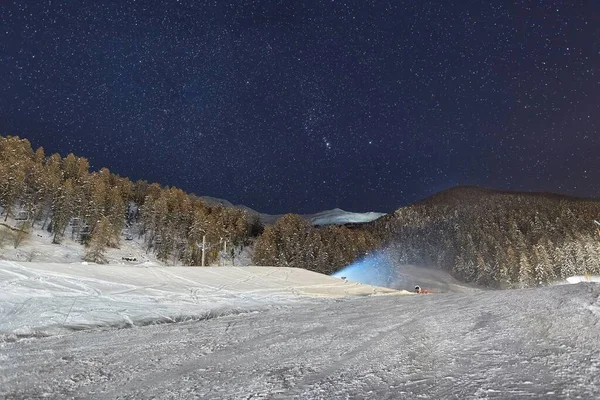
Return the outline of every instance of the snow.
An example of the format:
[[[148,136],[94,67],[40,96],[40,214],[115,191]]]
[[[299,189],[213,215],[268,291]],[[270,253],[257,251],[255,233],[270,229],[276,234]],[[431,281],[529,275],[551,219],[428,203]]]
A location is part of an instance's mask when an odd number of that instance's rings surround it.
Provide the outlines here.
[[[61,244],[52,244],[53,235],[45,230],[40,229],[37,223],[28,236],[15,249],[9,227],[16,228],[16,222],[10,217],[7,222],[0,225],[0,236],[5,239],[0,241],[0,259],[23,262],[34,262],[39,261],[55,263],[79,263],[83,260],[85,253],[85,247],[78,242],[71,239],[71,231],[69,227]],[[156,259],[152,252],[145,252],[143,240],[135,235],[132,241],[122,238],[120,248],[107,248],[105,255],[110,264],[120,264],[127,265],[149,263],[159,266],[165,264]],[[123,258],[136,259],[136,262],[125,261]]]
[[[314,225],[344,224],[351,223],[363,223],[370,222],[385,215],[384,213],[373,212],[357,213],[345,211],[341,209],[337,208],[336,209],[325,211],[312,215],[304,216]]]
[[[600,276],[592,275],[586,275],[582,276],[574,276],[567,278],[567,282],[573,284],[583,282],[595,282],[600,283]]]
[[[441,294],[428,296],[380,296],[310,299],[253,312],[197,321],[147,326],[130,329],[91,330],[44,338],[24,339],[0,343],[0,398],[56,398],[135,399],[139,398],[184,399],[200,398],[213,399],[282,398],[338,399],[359,398],[388,399],[417,399],[600,398],[600,316],[589,309],[599,305],[600,285],[588,283],[532,289]]]
[[[7,222],[0,222],[0,260],[6,260],[22,262],[80,263],[84,261],[85,247],[76,240],[72,240],[71,227],[68,228],[60,244],[53,244],[53,234],[41,229],[37,223],[28,236],[15,249],[14,245],[13,230],[17,229],[17,222],[9,217]],[[141,265],[150,266],[181,265],[180,261],[172,258],[165,262],[158,260],[152,251],[146,251],[144,238],[136,234],[138,227],[134,225],[130,230],[133,231],[132,240],[126,240],[125,229],[120,241],[119,248],[106,248],[105,257],[110,265]],[[233,260],[229,258],[221,260],[221,265],[251,265],[253,246],[248,246],[236,249],[236,256]],[[219,260],[214,260],[211,265],[219,266]]]
[[[253,267],[165,267],[144,251],[140,241],[123,241],[122,249],[108,249],[109,266],[82,262],[84,248],[67,237],[62,245],[53,245],[48,233],[36,229],[17,249],[5,241],[0,252],[0,300],[0,398],[174,398],[240,399],[255,398],[499,399],[512,398],[600,398],[600,288],[598,275],[568,277],[566,284],[526,290],[489,291],[468,287],[442,272],[408,265],[396,266],[380,254],[371,254],[332,277],[300,269]],[[436,294],[397,296],[407,291],[393,291],[368,284],[410,289],[416,284]],[[236,257],[236,264],[247,262],[249,253]],[[136,262],[123,261],[121,257],[136,258]]]
[[[78,264],[23,263],[0,261],[0,339],[18,336],[42,336],[59,334],[74,330],[113,327],[126,327],[187,320],[198,320],[225,314],[247,312],[292,303],[304,298],[326,297],[331,298],[359,295],[400,293],[393,290],[354,283],[301,269],[258,267],[169,267]]]
[[[340,225],[352,223],[363,223],[370,222],[387,214],[378,212],[369,212],[359,213],[346,211],[336,207],[335,209],[322,211],[314,214],[304,214],[300,216],[309,221],[314,225]],[[258,216],[260,221],[265,225],[272,225],[284,214],[276,214],[276,215],[261,213],[253,209],[243,205],[234,205],[230,202],[223,199],[207,196],[200,197],[209,205],[220,205],[226,207],[235,207],[245,209],[250,213]]]

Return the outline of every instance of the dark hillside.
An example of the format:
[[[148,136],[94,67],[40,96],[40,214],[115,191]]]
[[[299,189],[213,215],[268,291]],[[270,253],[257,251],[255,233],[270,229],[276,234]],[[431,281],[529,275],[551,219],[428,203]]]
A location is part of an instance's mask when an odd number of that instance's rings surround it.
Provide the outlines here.
[[[474,282],[489,286],[526,286],[544,283],[578,274],[600,272],[600,238],[594,219],[600,219],[600,200],[575,198],[555,194],[537,193],[504,192],[475,187],[456,187],[409,206],[405,207],[364,226],[385,245],[393,249],[397,262],[441,268],[450,271],[454,276],[467,282]]]

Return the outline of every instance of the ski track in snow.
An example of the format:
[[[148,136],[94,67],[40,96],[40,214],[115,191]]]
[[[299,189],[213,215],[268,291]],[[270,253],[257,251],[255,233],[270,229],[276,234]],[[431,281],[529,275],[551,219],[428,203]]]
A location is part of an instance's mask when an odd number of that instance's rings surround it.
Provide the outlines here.
[[[97,331],[91,330],[58,336],[0,342],[0,397],[13,398],[175,399],[186,398],[221,399],[501,399],[526,398],[600,398],[600,285],[587,283],[527,290],[488,291],[420,296],[380,296],[339,299],[301,300],[264,311],[191,322]]]
[[[268,309],[317,296],[334,297],[349,295],[399,293],[392,290],[353,283],[300,269],[257,267],[208,267],[204,268],[103,266],[78,264],[20,263],[0,260],[0,341],[29,336],[46,336],[65,333],[71,330],[138,326],[156,323],[206,319],[229,314]]]

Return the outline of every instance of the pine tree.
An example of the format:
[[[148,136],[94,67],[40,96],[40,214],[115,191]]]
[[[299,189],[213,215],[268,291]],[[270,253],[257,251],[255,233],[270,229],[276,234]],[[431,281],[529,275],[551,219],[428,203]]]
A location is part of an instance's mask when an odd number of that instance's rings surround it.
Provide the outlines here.
[[[52,229],[54,234],[53,239],[53,243],[60,243],[70,220],[73,215],[73,206],[75,197],[74,194],[75,193],[71,179],[67,179],[60,187],[55,196],[52,203]]]
[[[257,241],[255,245],[254,263],[258,265],[270,265],[286,267],[290,267],[305,268],[304,262],[307,243],[311,228],[310,224],[300,216],[293,214],[287,214],[282,217],[271,227],[266,228],[265,231]]]
[[[536,261],[534,267],[533,274],[535,278],[535,283],[539,285],[548,284],[546,283],[550,282],[555,279],[553,270],[553,266],[545,246],[539,244],[534,247],[534,258]]]
[[[104,254],[109,243],[112,229],[111,224],[108,218],[103,216],[101,219],[94,224],[94,228],[91,234],[89,244],[84,259],[88,261],[100,264],[106,264],[107,260]]]
[[[33,153],[30,143],[26,140],[22,140],[17,137],[9,136],[5,138],[0,137],[0,177],[0,205],[4,210],[5,216],[4,221],[8,219],[9,214],[12,214],[17,201],[21,199],[24,194],[26,189],[25,182],[27,172],[32,161]]]
[[[78,157],[71,153],[62,160],[62,170],[64,175],[64,179],[70,179],[77,184],[81,184],[83,179],[89,174],[89,164],[88,160],[82,157]]]
[[[61,156],[55,153],[44,162],[44,171],[42,177],[41,187],[43,200],[40,208],[34,219],[45,218],[41,229],[45,229],[46,225],[51,214],[54,200],[58,195],[63,180],[61,166]]]
[[[521,287],[525,286],[526,287],[530,285],[532,281],[533,274],[532,267],[525,252],[520,252],[519,257],[519,263],[518,265],[519,275],[518,281]]]
[[[110,222],[110,228],[108,243],[109,247],[118,247],[120,242],[120,236],[125,224],[125,207],[120,188],[115,186],[110,189],[106,195],[106,202],[104,214]]]
[[[275,266],[279,264],[279,258],[277,234],[274,226],[265,227],[265,230],[255,243],[253,257],[253,264],[260,266]]]
[[[22,199],[23,205],[29,219],[31,219],[31,226],[33,226],[36,218],[39,214],[39,210],[44,207],[45,194],[43,185],[44,183],[44,163],[45,157],[43,148],[39,147],[36,151],[31,162],[26,172],[25,181],[25,191]]]

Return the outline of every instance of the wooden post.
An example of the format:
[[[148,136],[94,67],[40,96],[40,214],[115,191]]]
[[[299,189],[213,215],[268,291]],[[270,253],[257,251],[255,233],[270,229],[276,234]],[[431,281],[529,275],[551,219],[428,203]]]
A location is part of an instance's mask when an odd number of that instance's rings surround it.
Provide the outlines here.
[[[202,242],[202,255],[201,260],[202,258],[201,265],[203,268],[205,265],[205,255],[206,239],[206,235],[203,235]]]

